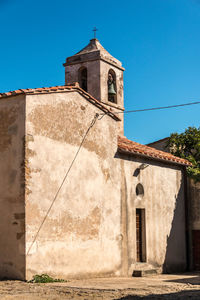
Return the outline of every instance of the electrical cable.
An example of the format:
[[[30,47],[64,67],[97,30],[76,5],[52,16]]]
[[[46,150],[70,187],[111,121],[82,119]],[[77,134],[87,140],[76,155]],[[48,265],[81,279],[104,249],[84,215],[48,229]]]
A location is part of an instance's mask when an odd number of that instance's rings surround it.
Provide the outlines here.
[[[182,104],[167,106],[160,107],[156,107],[143,109],[123,111],[112,111],[113,114],[130,113],[142,112],[149,111],[158,110],[174,108],[179,107],[194,105],[200,104],[200,101],[196,101],[198,102],[194,102]],[[105,115],[108,113],[101,113],[98,115]]]
[[[100,114],[96,113],[86,132],[79,146],[71,163],[66,173],[60,186],[57,191],[51,204],[48,209],[46,214],[41,224],[40,225],[38,230],[27,252],[27,256],[28,255],[33,245],[34,244],[41,229],[50,212],[52,207],[55,202],[62,187],[76,159],[86,138],[90,130],[95,124],[96,120],[98,119],[99,115]]]

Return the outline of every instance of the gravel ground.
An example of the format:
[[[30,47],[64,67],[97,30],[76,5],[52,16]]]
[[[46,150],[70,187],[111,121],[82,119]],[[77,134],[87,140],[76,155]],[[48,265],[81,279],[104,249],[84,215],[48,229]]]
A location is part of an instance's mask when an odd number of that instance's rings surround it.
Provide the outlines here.
[[[158,275],[149,277],[137,278],[100,278],[80,280],[71,280],[61,283],[53,283],[43,284],[29,283],[17,281],[0,281],[0,300],[55,300],[72,299],[83,300],[98,299],[96,300],[105,299],[119,299],[123,300],[136,299],[182,299],[186,300],[191,299],[200,300],[200,273],[193,274],[187,273],[188,274],[176,275]]]

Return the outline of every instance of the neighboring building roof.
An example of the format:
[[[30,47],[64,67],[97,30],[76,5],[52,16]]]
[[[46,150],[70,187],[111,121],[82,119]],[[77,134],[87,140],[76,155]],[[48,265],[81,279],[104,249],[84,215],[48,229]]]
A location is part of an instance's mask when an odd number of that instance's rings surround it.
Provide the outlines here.
[[[167,138],[160,139],[153,142],[147,144],[147,146],[148,146],[152,147],[150,146],[161,142],[165,142],[166,141],[167,142],[169,138],[170,137],[165,137]]]
[[[146,145],[148,146],[156,149],[162,151],[170,153],[170,148],[168,144],[169,138],[170,137],[166,137],[166,138],[161,139],[148,144]]]
[[[31,95],[34,94],[40,94],[59,93],[70,91],[72,92],[76,91],[89,101],[89,102],[93,104],[100,109],[106,114],[110,116],[117,121],[120,121],[120,117],[119,119],[114,113],[111,112],[112,108],[109,109],[98,100],[93,97],[82,89],[80,88],[78,83],[74,83],[74,84],[62,86],[46,87],[30,89],[21,89],[4,93],[0,93],[0,99],[18,95],[23,94]]]
[[[139,155],[148,157],[152,159],[167,161],[167,162],[179,164],[187,166],[191,166],[192,165],[189,161],[175,156],[169,153],[161,151],[151,147],[137,143],[127,139],[128,138],[119,136],[118,139],[118,150],[119,152],[123,152],[129,154]]]

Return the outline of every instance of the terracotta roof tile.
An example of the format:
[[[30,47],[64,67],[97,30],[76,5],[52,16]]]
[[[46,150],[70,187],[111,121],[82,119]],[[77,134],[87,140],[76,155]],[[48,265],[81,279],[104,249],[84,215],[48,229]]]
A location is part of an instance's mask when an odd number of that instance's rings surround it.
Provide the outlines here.
[[[120,152],[124,152],[130,154],[134,154],[146,156],[151,158],[156,159],[162,160],[179,164],[190,166],[192,165],[189,161],[175,156],[169,153],[152,148],[148,146],[137,143],[127,139],[128,138],[124,137],[119,136],[118,139],[118,151]]]
[[[105,113],[113,118],[117,121],[121,121],[120,120],[111,110],[113,109],[109,109],[103,104],[98,100],[93,97],[88,93],[84,91],[84,90],[80,88],[78,83],[73,83],[73,84],[61,86],[46,87],[30,89],[21,89],[4,93],[0,93],[0,99],[18,95],[23,94],[39,94],[43,93],[44,94],[49,93],[71,91],[76,91],[80,93],[81,95],[100,109]]]

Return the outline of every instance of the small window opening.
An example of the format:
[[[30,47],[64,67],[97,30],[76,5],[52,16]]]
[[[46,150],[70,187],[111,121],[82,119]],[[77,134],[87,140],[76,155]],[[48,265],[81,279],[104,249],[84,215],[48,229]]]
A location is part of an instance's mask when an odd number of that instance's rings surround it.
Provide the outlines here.
[[[113,103],[117,103],[117,95],[116,80],[116,76],[114,71],[113,70],[109,70],[108,75],[108,101]]]
[[[139,196],[143,196],[144,194],[144,190],[143,185],[139,183],[138,185],[137,183],[136,190],[136,195]]]
[[[81,68],[79,71],[79,83],[81,88],[87,92],[87,68],[83,67],[85,68]]]

